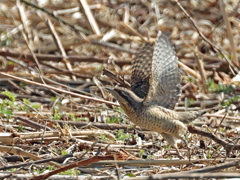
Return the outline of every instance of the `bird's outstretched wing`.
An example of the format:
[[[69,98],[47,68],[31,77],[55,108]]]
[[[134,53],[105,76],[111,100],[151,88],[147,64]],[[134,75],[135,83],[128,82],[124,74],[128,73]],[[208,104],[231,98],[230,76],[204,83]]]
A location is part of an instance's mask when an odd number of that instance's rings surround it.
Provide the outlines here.
[[[135,56],[134,55],[131,71],[131,82],[130,80],[131,85],[131,89],[138,97],[143,98],[147,95],[149,87],[149,79],[152,72],[152,60],[154,48],[154,43],[143,43],[137,50]]]
[[[152,72],[149,79],[149,85],[148,92],[144,101],[144,105],[147,106],[154,104],[157,105],[162,106],[169,109],[173,109],[178,101],[179,97],[181,93],[181,84],[180,86],[181,77],[178,66],[178,59],[175,55],[174,49],[167,35],[163,34],[159,31],[155,44],[152,60],[152,69],[151,67]]]

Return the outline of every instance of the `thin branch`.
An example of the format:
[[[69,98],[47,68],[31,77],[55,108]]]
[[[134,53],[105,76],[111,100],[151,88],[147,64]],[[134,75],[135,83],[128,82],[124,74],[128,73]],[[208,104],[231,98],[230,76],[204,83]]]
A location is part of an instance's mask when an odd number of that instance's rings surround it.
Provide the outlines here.
[[[13,168],[18,168],[32,165],[33,164],[38,164],[45,163],[51,161],[62,161],[67,158],[72,157],[73,157],[73,154],[67,154],[67,155],[55,157],[39,160],[28,162],[17,164],[5,166],[1,166],[0,169],[2,171],[7,170]]]
[[[113,155],[108,155],[110,156],[95,156],[86,160],[83,160],[69,164],[56,170],[54,170],[48,173],[30,178],[29,180],[40,180],[45,179],[53,175],[67,170],[70,169],[77,167],[79,167],[90,164],[94,162],[97,162],[101,160],[113,160]]]
[[[235,43],[234,43],[232,31],[230,23],[228,19],[228,16],[225,9],[225,5],[223,1],[224,0],[219,0],[220,8],[222,12],[224,21],[226,25],[227,29],[228,38],[230,43],[231,48],[230,48],[232,51],[233,57],[233,61],[238,67],[239,65],[237,55]]]
[[[22,78],[15,76],[2,72],[0,72],[1,75],[9,77],[26,83],[33,84],[38,86],[47,88],[53,90],[63,93],[64,93],[74,96],[79,97],[84,99],[93,100],[99,102],[108,104],[116,106],[120,106],[116,103],[112,102],[101,99],[91,97],[82,95],[75,93],[64,90],[57,88],[48,85],[35,82]]]
[[[192,126],[188,126],[188,128],[189,132],[195,134],[199,134],[199,135],[207,137],[219,144],[224,147],[227,152],[231,151],[232,150],[240,150],[240,145],[233,145],[226,142],[221,139],[220,139],[213,134],[214,133],[203,131],[197,128]]]
[[[43,159],[39,157],[34,155],[31,153],[29,153],[20,148],[16,147],[6,146],[0,145],[0,150],[1,152],[5,152],[15,154],[26,156],[31,158],[32,159],[37,160],[41,160]],[[61,167],[60,165],[54,162],[50,161],[49,163],[48,161],[48,164],[53,165],[57,167]]]
[[[92,29],[95,34],[100,35],[101,35],[101,33],[97,23],[94,17],[88,4],[86,0],[79,0],[79,1],[83,8],[86,16]]]
[[[83,57],[79,57],[79,55],[72,55],[65,57],[71,62],[83,62],[94,63],[92,62],[101,63],[107,63],[108,59],[108,57],[102,57],[100,58],[95,56]],[[20,59],[24,59],[25,58],[29,60],[34,60],[34,59],[32,55],[33,54],[27,53],[22,54],[22,52],[15,52],[3,49],[0,49],[0,56],[8,57],[6,56],[15,57]],[[50,61],[59,62],[62,60],[63,56],[61,55],[41,54],[35,54],[35,55],[40,62],[43,61]],[[116,64],[121,67],[124,65],[130,65],[132,61],[132,59],[120,59],[118,60],[114,60],[115,64]]]
[[[105,75],[121,84],[121,86],[128,88],[132,87],[131,86],[130,83],[129,83],[120,76],[117,74],[115,74],[109,70],[105,69],[103,69],[103,75]]]
[[[21,0],[21,2],[25,3],[27,5],[37,9],[41,11],[46,13],[58,21],[62,22],[64,24],[69,26],[76,31],[80,31],[87,34],[89,34],[91,33],[87,30],[79,26],[71,24],[66,21],[60,17],[56,15],[51,11],[45,8],[42,8],[32,3],[25,0]]]
[[[65,65],[70,72],[74,71],[72,69],[72,67],[70,62],[67,58],[67,56],[62,44],[60,39],[56,31],[55,30],[53,25],[50,19],[46,19],[46,23],[49,29],[52,34],[53,38],[55,42],[55,43],[60,51],[63,57],[63,59],[62,59]],[[75,80],[76,80],[76,76],[72,75],[72,79]]]
[[[222,54],[224,58],[228,63],[235,71],[236,72],[237,72],[238,74],[239,70],[238,66],[237,66],[230,60],[229,59],[225,54],[221,48],[212,42],[201,32],[193,19],[189,14],[183,7],[179,2],[178,0],[173,0],[171,1],[175,1],[180,8],[183,12],[188,18],[190,20],[197,31],[201,38],[213,47],[221,54]],[[237,71],[236,69],[237,67]]]

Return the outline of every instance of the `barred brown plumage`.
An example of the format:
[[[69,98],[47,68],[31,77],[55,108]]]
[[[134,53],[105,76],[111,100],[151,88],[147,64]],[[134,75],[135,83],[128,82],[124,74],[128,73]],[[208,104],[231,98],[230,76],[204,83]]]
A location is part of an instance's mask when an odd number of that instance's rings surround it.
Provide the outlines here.
[[[152,69],[152,60],[154,48],[154,43],[143,43],[137,50],[137,52],[134,57],[131,69],[131,78],[130,82],[131,86],[131,89],[138,97],[143,98],[147,95],[148,90],[149,86],[149,82],[150,76]]]
[[[182,139],[185,143],[185,135],[187,132],[187,126],[183,123],[188,123],[205,113],[205,110],[186,112],[177,112],[173,110],[180,96],[181,91],[180,80],[181,82],[181,77],[178,66],[178,61],[173,47],[167,35],[160,32],[159,31],[155,44],[150,43],[146,43],[140,46],[137,50],[136,56],[134,57],[132,65],[131,84],[131,91],[125,88],[117,87],[113,89],[108,89],[115,97],[119,102],[121,106],[132,122],[139,126],[149,130],[159,132],[172,146],[176,148],[179,157],[181,157],[176,143],[176,139]]]

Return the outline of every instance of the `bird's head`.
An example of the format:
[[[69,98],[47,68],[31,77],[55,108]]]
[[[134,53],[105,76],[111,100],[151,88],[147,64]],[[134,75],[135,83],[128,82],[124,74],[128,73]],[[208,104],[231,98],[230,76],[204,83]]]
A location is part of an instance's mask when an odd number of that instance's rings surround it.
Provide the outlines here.
[[[106,88],[109,92],[113,94],[114,96],[118,101],[123,109],[126,113],[132,111],[132,110],[136,111],[138,107],[139,107],[143,100],[136,95],[135,94],[135,93],[130,90],[129,90],[125,88],[119,87],[115,87],[114,89]]]

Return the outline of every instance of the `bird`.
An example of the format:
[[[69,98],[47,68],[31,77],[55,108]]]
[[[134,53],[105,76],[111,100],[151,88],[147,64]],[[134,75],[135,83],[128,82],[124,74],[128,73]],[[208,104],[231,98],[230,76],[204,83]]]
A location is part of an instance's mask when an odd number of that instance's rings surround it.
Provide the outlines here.
[[[181,76],[178,65],[178,59],[175,50],[167,33],[163,33],[159,30],[155,43],[147,42],[140,45],[133,58],[131,70],[131,80],[130,78],[131,89],[123,87],[106,88],[118,101],[120,105],[125,112],[131,122],[145,129],[160,133],[167,142],[176,149],[178,155],[182,160],[182,157],[179,151],[176,140],[180,139],[184,141],[188,147],[185,136],[188,130],[186,124],[203,115],[207,111],[205,110],[178,112],[174,110],[174,109],[181,95]]]

